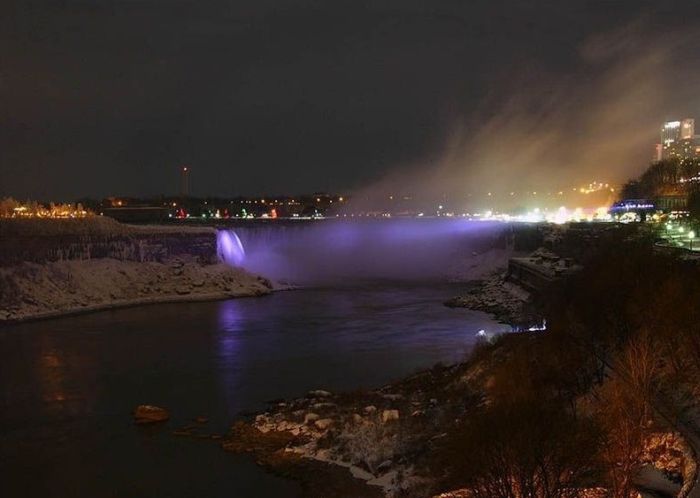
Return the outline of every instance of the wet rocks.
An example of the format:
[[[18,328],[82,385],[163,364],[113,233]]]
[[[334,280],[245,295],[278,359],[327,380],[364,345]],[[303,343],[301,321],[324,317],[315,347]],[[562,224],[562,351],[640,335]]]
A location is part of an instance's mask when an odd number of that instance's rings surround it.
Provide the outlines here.
[[[167,421],[170,416],[168,411],[161,407],[150,405],[138,405],[133,414],[135,423],[140,424],[147,424]]]

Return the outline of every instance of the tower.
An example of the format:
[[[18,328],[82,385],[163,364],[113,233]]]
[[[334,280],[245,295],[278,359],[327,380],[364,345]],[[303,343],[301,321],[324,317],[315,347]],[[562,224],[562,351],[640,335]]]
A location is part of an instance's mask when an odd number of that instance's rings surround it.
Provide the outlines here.
[[[183,166],[180,173],[180,193],[181,197],[188,197],[190,194],[190,171],[187,166]]]

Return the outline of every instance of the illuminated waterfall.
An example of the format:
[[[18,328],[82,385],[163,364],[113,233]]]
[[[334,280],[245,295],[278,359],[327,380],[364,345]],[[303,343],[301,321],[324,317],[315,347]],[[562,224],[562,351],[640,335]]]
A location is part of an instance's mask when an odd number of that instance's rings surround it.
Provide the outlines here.
[[[239,238],[235,232],[230,230],[219,230],[217,233],[217,254],[220,260],[232,266],[241,266],[245,258],[245,251]]]

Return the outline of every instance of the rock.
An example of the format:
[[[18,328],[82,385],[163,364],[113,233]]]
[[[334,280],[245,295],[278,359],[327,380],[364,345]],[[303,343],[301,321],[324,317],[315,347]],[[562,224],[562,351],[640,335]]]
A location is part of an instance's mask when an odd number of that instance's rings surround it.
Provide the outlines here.
[[[175,289],[175,290],[178,295],[185,295],[190,294],[192,290],[190,287],[184,286],[180,286]]]
[[[328,418],[325,419],[315,420],[315,425],[318,429],[322,430],[326,430],[327,429],[333,424],[333,420]]]
[[[312,408],[316,410],[331,409],[336,407],[337,406],[335,403],[329,402],[325,402],[321,403],[316,403],[312,405]]]
[[[377,408],[375,406],[371,405],[364,407],[364,412],[367,414],[371,414],[376,412],[377,410]]]
[[[192,281],[192,285],[195,287],[200,287],[204,286],[204,280],[198,279]]]
[[[399,411],[397,410],[383,410],[381,418],[383,423],[387,423],[391,421],[398,420],[399,418]]]
[[[362,416],[356,413],[354,414],[353,415],[353,419],[354,423],[359,424],[363,422],[364,420]]]
[[[386,460],[382,462],[376,467],[377,472],[382,473],[382,474],[388,471],[391,467],[393,463],[391,460]]]
[[[333,395],[328,391],[322,390],[321,390],[313,390],[309,392],[309,396],[314,397],[329,397]]]
[[[403,398],[403,395],[399,394],[384,394],[383,397],[385,399],[395,401]]]
[[[319,416],[319,415],[315,413],[310,412],[305,415],[304,420],[304,424],[309,424],[307,423],[318,421],[320,417]]]
[[[169,419],[169,412],[165,409],[160,407],[149,405],[139,405],[135,410],[133,415],[136,423],[139,424],[156,423],[165,421]]]

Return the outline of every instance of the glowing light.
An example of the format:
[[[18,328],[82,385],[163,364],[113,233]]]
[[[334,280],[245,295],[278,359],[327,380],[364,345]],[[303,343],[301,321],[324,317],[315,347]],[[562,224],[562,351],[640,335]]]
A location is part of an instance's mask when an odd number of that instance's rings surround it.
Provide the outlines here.
[[[245,258],[245,251],[239,238],[234,231],[220,230],[217,233],[217,255],[221,261],[232,266],[241,266]]]

